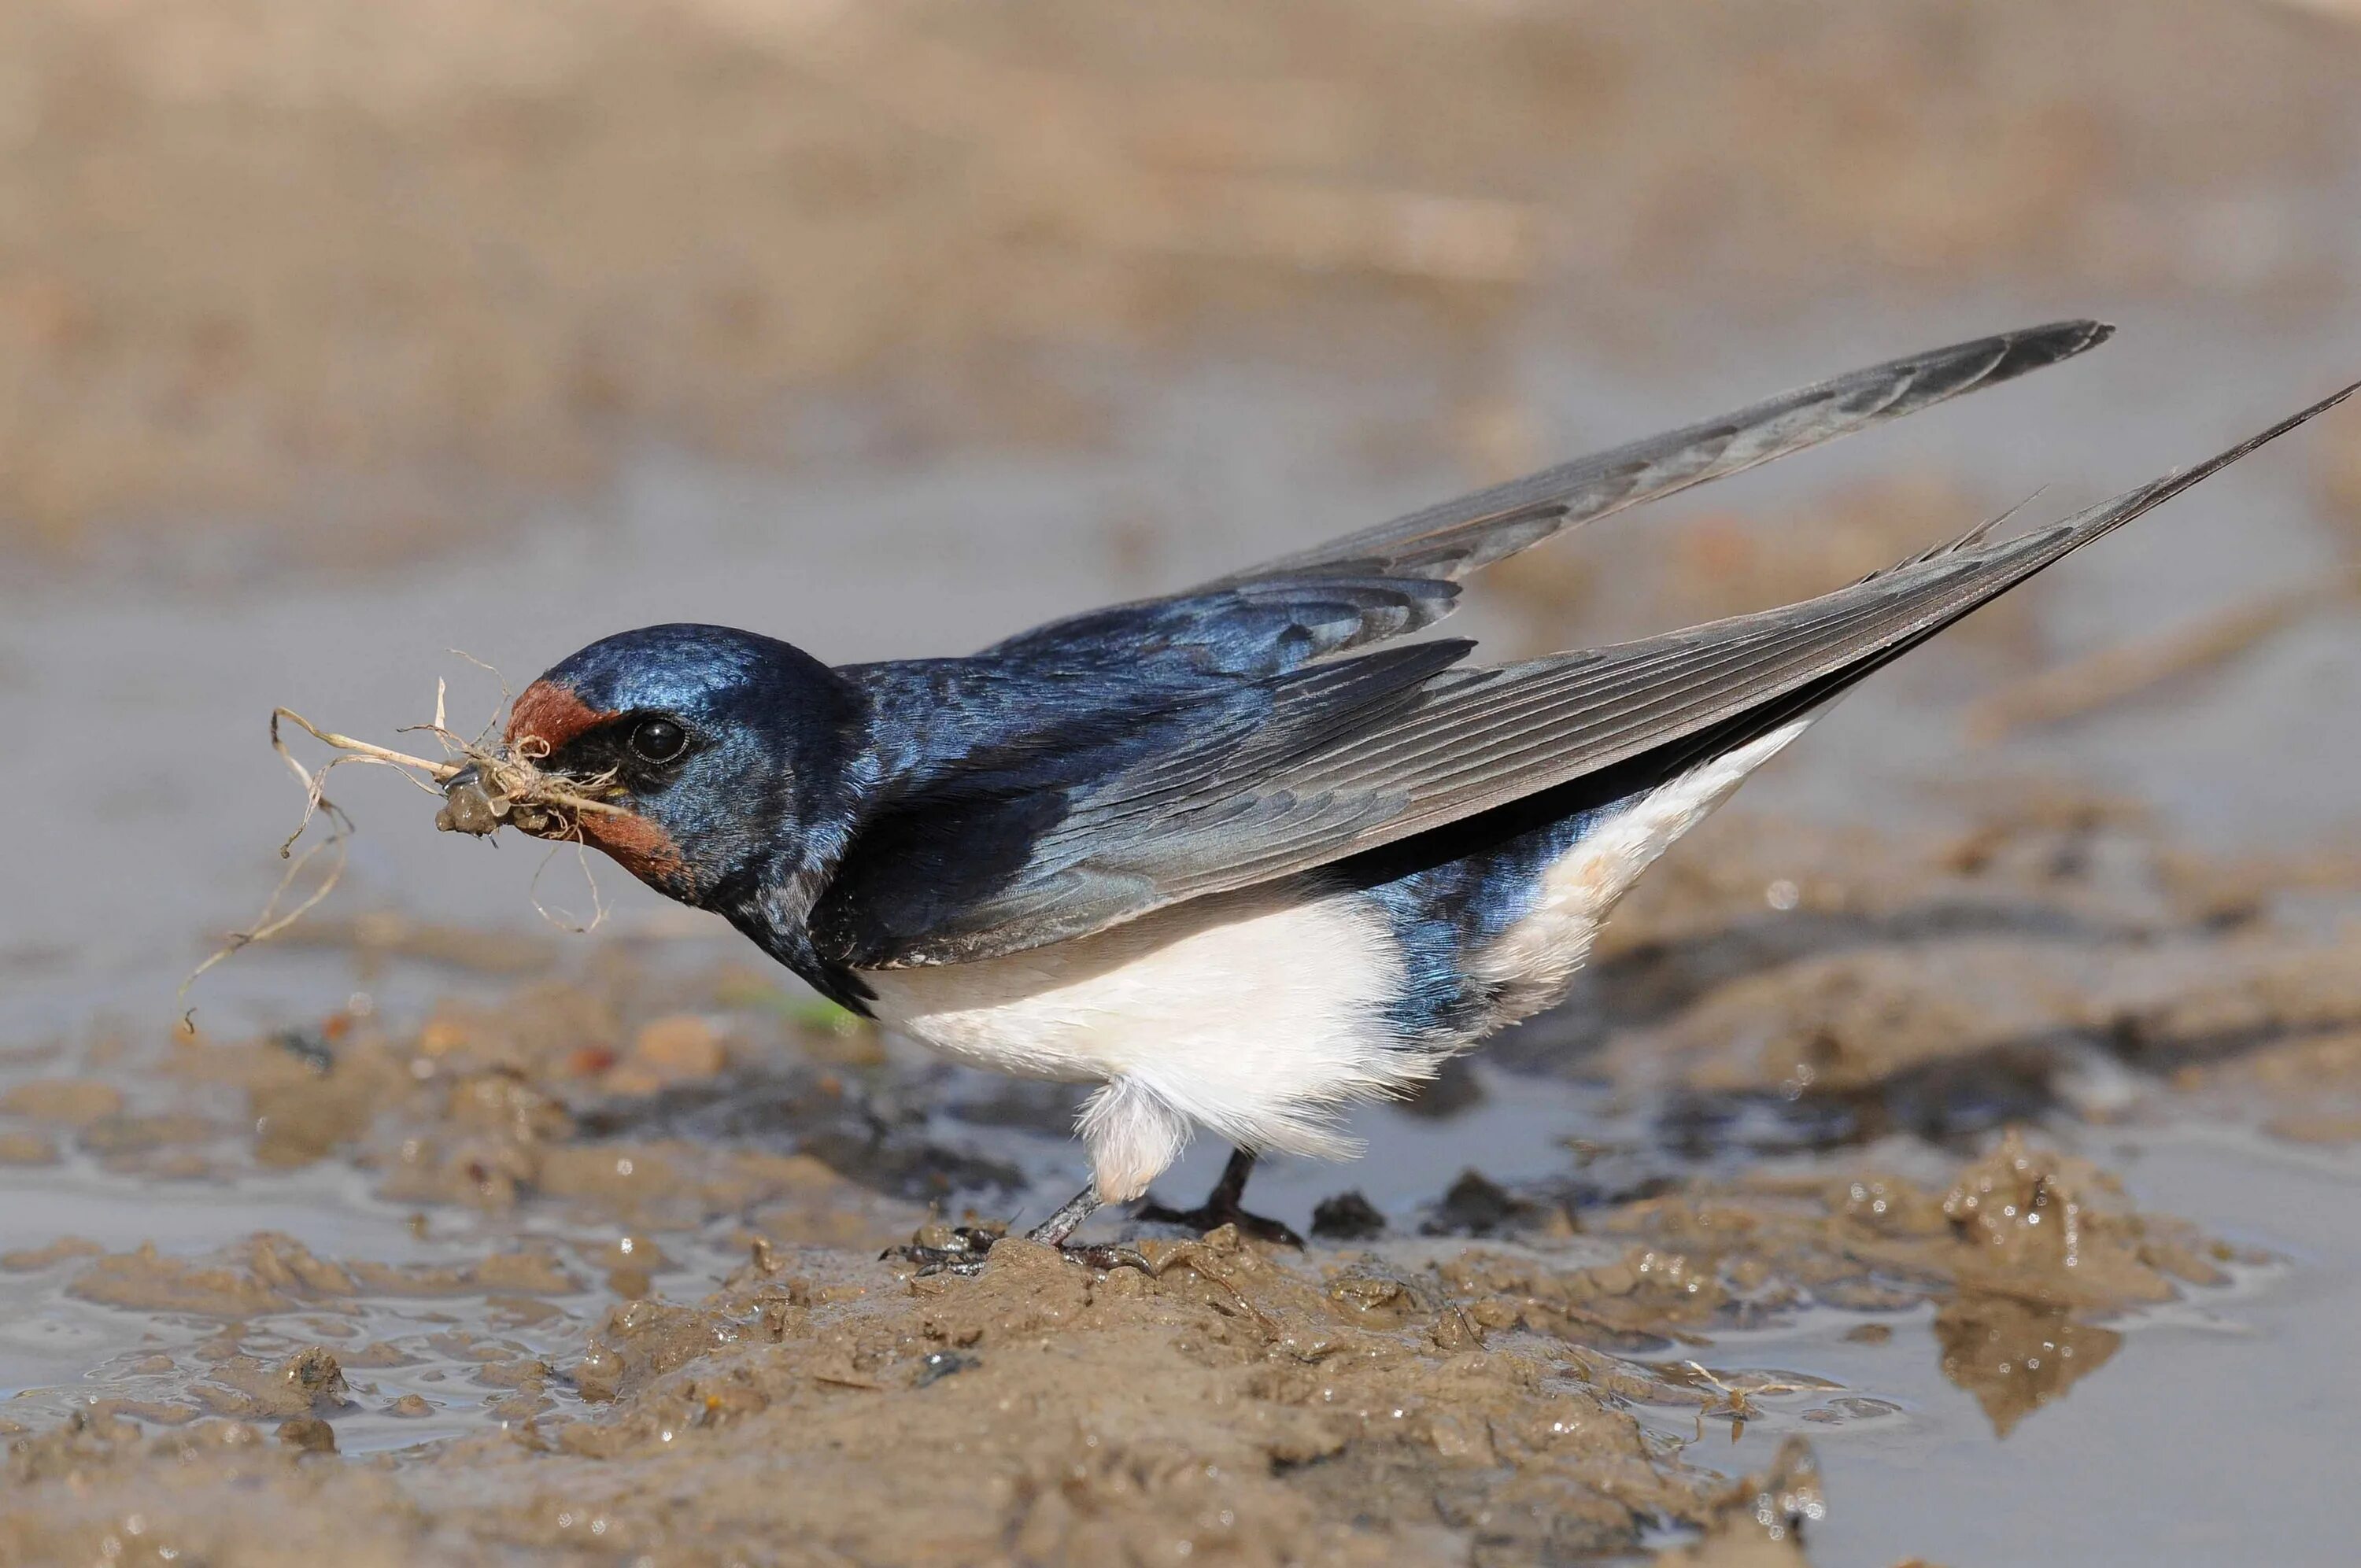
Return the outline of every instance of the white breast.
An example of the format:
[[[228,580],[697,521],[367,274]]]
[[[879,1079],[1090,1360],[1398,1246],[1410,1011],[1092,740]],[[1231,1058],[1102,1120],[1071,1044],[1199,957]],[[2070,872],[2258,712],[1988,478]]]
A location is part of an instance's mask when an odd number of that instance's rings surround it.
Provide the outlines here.
[[[1401,959],[1380,914],[1351,898],[1290,883],[1191,902],[1077,940],[976,963],[863,972],[880,1016],[950,1054],[1004,1072],[1105,1084],[1082,1114],[1102,1197],[1115,1202],[1138,1194],[1180,1153],[1194,1123],[1253,1148],[1334,1155],[1345,1152],[1330,1122],[1342,1102],[1399,1091],[1432,1065],[1394,1046],[1384,1011],[1401,987]]]

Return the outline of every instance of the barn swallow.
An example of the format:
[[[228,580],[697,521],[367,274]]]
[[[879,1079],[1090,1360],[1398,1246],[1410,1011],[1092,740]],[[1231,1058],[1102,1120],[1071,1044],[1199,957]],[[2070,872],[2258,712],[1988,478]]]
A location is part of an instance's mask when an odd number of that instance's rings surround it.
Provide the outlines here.
[[[1336,1120],[1347,1102],[1411,1091],[1448,1057],[1564,998],[1609,908],[1654,860],[1864,677],[2015,586],[2333,405],[2343,391],[2211,459],[2048,526],[1998,540],[1990,522],[1823,597],[1641,640],[1495,666],[1471,665],[1466,640],[1399,640],[1444,618],[1468,575],[1569,528],[2066,359],[2104,341],[2110,327],[2080,320],[2003,334],[1888,362],[1488,489],[1171,595],[1099,609],[1016,635],[972,655],[833,666],[770,636],[710,625],[656,625],[604,638],[555,664],[514,701],[506,743],[623,808],[579,817],[577,832],[663,894],[719,915],[825,995],[977,1067],[1093,1085],[1077,1118],[1093,1180],[1032,1235],[1057,1245],[1100,1203],[1139,1200],[1201,1127],[1237,1150],[1200,1223],[1233,1217],[1257,1153],[1349,1154]]]

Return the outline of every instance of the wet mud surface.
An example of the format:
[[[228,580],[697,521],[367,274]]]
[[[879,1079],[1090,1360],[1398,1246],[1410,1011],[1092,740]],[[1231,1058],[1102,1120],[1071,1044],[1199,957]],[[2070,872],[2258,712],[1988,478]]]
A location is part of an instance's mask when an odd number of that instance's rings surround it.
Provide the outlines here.
[[[1306,1251],[1102,1219],[1089,1234],[1131,1249],[1121,1266],[1092,1268],[1018,1238],[999,1243],[980,1276],[925,1275],[881,1250],[1047,1209],[1071,1178],[1070,1091],[967,1075],[781,991],[759,970],[621,941],[397,1019],[367,1000],[259,1037],[105,1036],[16,1054],[0,1093],[8,1450],[0,1561],[1167,1562],[1796,1562],[1840,1519],[1856,1456],[1963,1440],[1932,1389],[1951,1388],[2001,1447],[2124,1367],[2147,1324],[2235,1321],[2302,1273],[2265,1238],[2302,1235],[2290,1213],[2219,1232],[2138,1201],[2118,1155],[2192,1122],[2334,1150],[2361,1135],[2361,967],[2262,900],[2220,901],[2239,868],[2169,851],[2135,812],[2082,800],[1994,817],[1944,840],[1865,839],[1852,860],[1773,821],[1735,814],[1627,909],[1576,1007],[1530,1026],[1416,1104],[1367,1119],[1378,1152],[1360,1167],[1280,1166],[1261,1196],[1315,1236]],[[314,929],[317,957],[365,975],[479,953],[496,974],[518,961],[500,941],[381,921]],[[1520,1132],[1515,1102],[1546,1106],[1544,1138]]]

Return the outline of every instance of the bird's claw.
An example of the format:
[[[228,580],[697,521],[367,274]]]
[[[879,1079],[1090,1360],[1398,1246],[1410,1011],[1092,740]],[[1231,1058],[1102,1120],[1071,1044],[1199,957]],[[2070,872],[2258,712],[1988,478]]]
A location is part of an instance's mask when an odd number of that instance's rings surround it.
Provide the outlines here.
[[[938,1239],[887,1248],[880,1258],[917,1263],[917,1278],[946,1273],[972,1277],[983,1272],[992,1247],[1006,1238],[1006,1232],[987,1227],[961,1225],[950,1228]],[[1048,1243],[1068,1260],[1101,1271],[1130,1266],[1151,1273],[1155,1272],[1147,1258],[1135,1248],[1122,1244]]]
[[[933,1233],[936,1240],[914,1240],[910,1244],[886,1248],[880,1259],[918,1263],[917,1277],[947,1273],[972,1276],[982,1272],[991,1247],[1004,1237],[1005,1231],[985,1226],[960,1225],[947,1228],[930,1226],[919,1234],[924,1237]]]
[[[1137,1221],[1180,1226],[1204,1235],[1226,1224],[1235,1225],[1240,1234],[1264,1242],[1301,1250],[1306,1245],[1301,1236],[1283,1223],[1246,1212],[1234,1201],[1223,1202],[1218,1194],[1192,1210],[1174,1210],[1151,1201],[1142,1205],[1134,1214]]]
[[[1067,1259],[1103,1272],[1124,1267],[1132,1267],[1152,1276],[1158,1271],[1146,1256],[1133,1246],[1119,1243],[1099,1244],[1060,1244],[1058,1249]]]

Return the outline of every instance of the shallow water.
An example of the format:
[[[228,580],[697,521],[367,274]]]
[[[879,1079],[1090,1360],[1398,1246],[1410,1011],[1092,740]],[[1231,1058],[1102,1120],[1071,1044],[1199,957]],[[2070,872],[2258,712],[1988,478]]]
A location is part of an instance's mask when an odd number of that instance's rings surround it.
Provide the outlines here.
[[[1871,1380],[1910,1410],[1916,1432],[1824,1442],[1823,1460],[1832,1475],[1850,1478],[1818,1551],[1831,1563],[1882,1563],[1916,1552],[1938,1561],[2205,1563],[2249,1550],[2259,1534],[2285,1562],[2332,1562],[2345,1552],[2345,1491],[2331,1456],[2346,1424],[2352,1348],[2348,1326],[2361,1251],[2355,1201],[2361,1168],[2346,1150],[2328,1158],[2191,1125],[2125,1137],[2137,1154],[2118,1163],[2144,1201],[2273,1252],[2285,1261],[2225,1291],[2209,1292],[2126,1325],[2122,1350],[2105,1367],[1996,1443],[1984,1437],[1973,1402],[1919,1365],[1893,1368],[1828,1357],[1829,1375]]]

